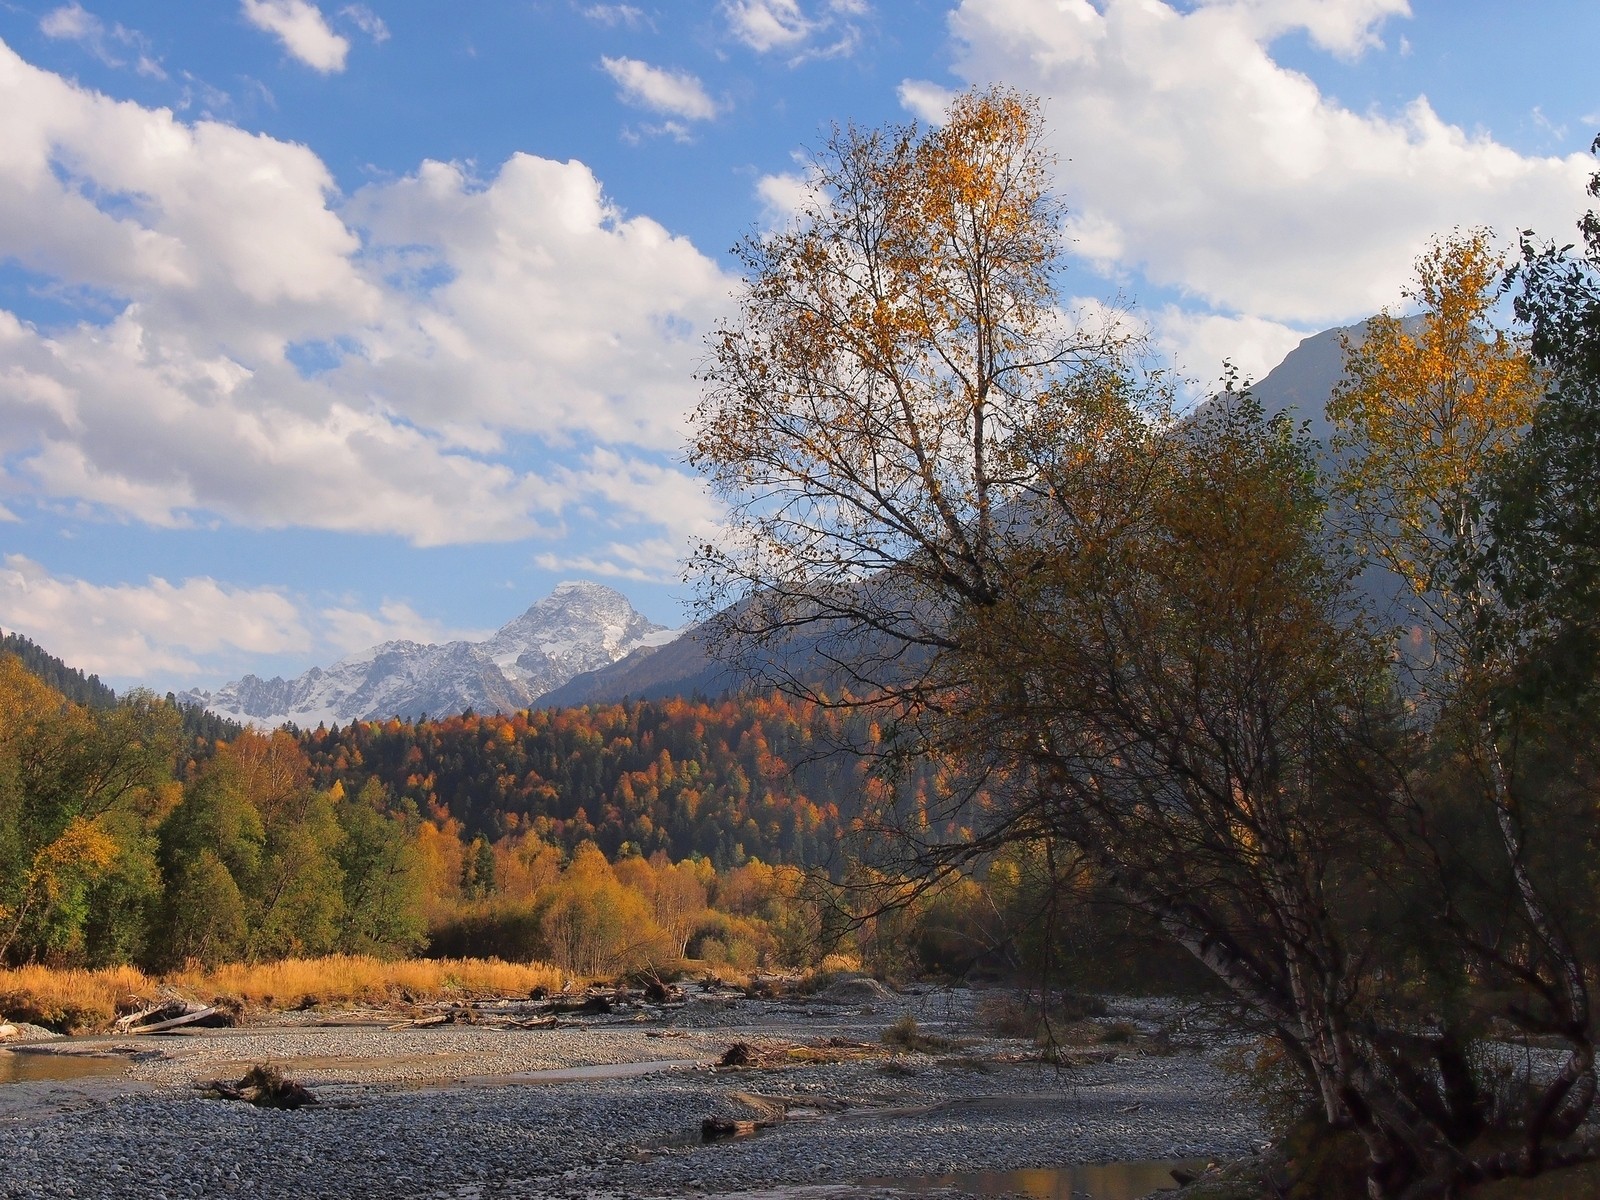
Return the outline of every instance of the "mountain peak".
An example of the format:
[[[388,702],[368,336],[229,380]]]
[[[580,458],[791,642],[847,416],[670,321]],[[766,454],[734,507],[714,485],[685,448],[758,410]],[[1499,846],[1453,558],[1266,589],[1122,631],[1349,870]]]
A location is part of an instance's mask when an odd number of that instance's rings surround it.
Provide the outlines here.
[[[566,580],[556,584],[548,598],[552,598],[573,593],[600,594],[622,598],[622,594],[615,589],[603,584],[592,581],[582,580]]]
[[[672,632],[640,615],[622,593],[603,584],[567,579],[485,641],[425,645],[397,640],[350,654],[328,668],[314,667],[294,680],[262,680],[250,675],[213,693],[195,692],[186,696],[220,715],[264,726],[291,722],[306,727],[327,723],[456,713],[468,708],[483,712],[509,711],[529,705],[578,674],[614,663],[640,646],[658,644]]]

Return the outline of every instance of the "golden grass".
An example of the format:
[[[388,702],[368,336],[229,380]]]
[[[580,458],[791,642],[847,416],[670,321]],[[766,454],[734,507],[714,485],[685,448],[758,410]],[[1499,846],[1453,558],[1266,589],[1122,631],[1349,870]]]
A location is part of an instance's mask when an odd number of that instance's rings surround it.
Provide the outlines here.
[[[536,987],[561,988],[563,973],[550,965],[509,963],[496,959],[383,960],[362,956],[334,956],[180,971],[155,979],[130,966],[91,971],[30,966],[0,971],[0,1016],[36,1023],[67,1032],[84,1032],[107,1028],[118,1014],[158,998],[163,987],[209,1002],[224,1001],[269,1010],[357,1003],[379,1004],[397,1001],[526,995]]]
[[[42,1025],[67,1032],[81,1032],[107,1027],[116,1016],[120,1004],[124,1009],[139,1001],[153,999],[158,993],[158,982],[132,966],[93,970],[48,968],[41,966],[25,966],[13,969],[0,969],[0,1016]]]
[[[563,982],[562,972],[550,965],[509,963],[496,959],[417,959],[386,961],[364,956],[337,955],[312,959],[292,959],[260,964],[231,964],[208,970],[174,973],[166,981],[179,989],[203,995],[214,994],[237,998],[247,1004],[271,1009],[345,1003],[381,1003],[409,997],[416,1000],[524,995],[536,987],[558,989]]]

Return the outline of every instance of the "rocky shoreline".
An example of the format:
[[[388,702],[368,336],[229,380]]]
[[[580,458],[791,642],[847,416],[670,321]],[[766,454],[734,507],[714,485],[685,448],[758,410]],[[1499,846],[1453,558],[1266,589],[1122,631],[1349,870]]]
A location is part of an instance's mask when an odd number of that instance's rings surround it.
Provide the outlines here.
[[[1254,1116],[1237,1099],[1211,1053],[1192,1048],[1159,1055],[1108,1050],[1069,1068],[1039,1062],[1027,1043],[981,1035],[968,992],[883,995],[869,1005],[808,1006],[749,1000],[732,1007],[697,1004],[653,1021],[586,1021],[556,1029],[510,1030],[455,1025],[394,1030],[371,1027],[253,1028],[150,1038],[78,1040],[51,1049],[131,1054],[126,1075],[77,1086],[7,1085],[32,1091],[0,1106],[0,1198],[30,1200],[69,1196],[221,1197],[259,1195],[336,1200],[358,1197],[520,1198],[718,1194],[894,1195],[894,1190],[858,1181],[1123,1160],[1198,1159],[1247,1153],[1261,1138]],[[258,1061],[271,1061],[315,1090],[319,1105],[279,1112],[205,1098],[194,1084]],[[978,1039],[949,1052],[884,1052],[881,1032],[909,1014],[924,1031]],[[698,1132],[707,1116],[746,1121],[763,1113],[785,1116],[751,1136],[702,1145]],[[551,1080],[528,1072],[646,1062],[666,1065],[649,1073],[607,1078],[604,1071]],[[1148,1001],[1113,1009],[1113,1018],[1150,1024],[1176,1011]],[[735,1039],[756,1049],[760,1065],[736,1069],[712,1066]]]

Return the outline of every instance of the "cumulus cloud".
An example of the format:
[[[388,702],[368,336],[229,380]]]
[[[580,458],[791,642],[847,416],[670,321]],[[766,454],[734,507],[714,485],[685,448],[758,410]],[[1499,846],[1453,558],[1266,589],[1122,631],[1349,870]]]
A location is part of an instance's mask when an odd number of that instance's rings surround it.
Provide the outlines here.
[[[942,124],[947,110],[955,95],[955,90],[925,81],[917,80],[905,80],[898,87],[897,94],[903,106],[915,116],[928,124],[937,126]]]
[[[1235,316],[1187,311],[1171,304],[1157,311],[1152,318],[1154,340],[1179,371],[1192,382],[1201,396],[1213,393],[1222,381],[1224,363],[1233,365],[1241,381],[1258,382],[1311,332],[1254,316]]]
[[[870,12],[865,0],[829,0],[823,3],[804,3],[800,0],[723,0],[720,11],[733,38],[759,54],[779,52],[789,55],[792,63],[812,58],[845,56],[853,52],[861,42],[860,20]]]
[[[320,73],[327,74],[344,71],[350,46],[349,41],[331,29],[319,8],[307,0],[241,0],[241,12],[250,24],[276,37],[291,56]]]
[[[84,671],[122,678],[196,674],[205,659],[304,652],[313,642],[296,604],[276,589],[242,589],[202,576],[175,583],[153,576],[142,584],[97,585],[80,579],[56,577],[23,555],[7,555],[0,565],[0,625],[24,634]]]
[[[663,533],[652,537],[592,537],[583,551],[547,552],[534,556],[534,564],[546,570],[658,582],[678,578],[687,545],[715,536],[726,511],[711,495],[703,479],[684,473],[658,456],[627,454],[603,448],[591,452],[580,464],[570,469],[568,483],[595,503],[595,528],[623,532],[655,517]]]
[[[563,534],[569,509],[588,501],[585,453],[657,454],[680,444],[702,334],[724,309],[730,283],[713,261],[648,218],[620,214],[586,165],[516,154],[487,179],[441,162],[341,197],[325,165],[308,149],[211,121],[183,122],[169,112],[111,100],[30,66],[0,44],[0,106],[13,115],[0,151],[0,258],[12,258],[85,303],[79,323],[44,329],[0,309],[0,487],[162,527],[223,520],[252,528],[298,527],[400,536],[422,546]],[[619,541],[646,541],[682,524],[668,505],[689,500],[661,492],[656,510],[626,509],[637,526]]]
[[[376,613],[353,607],[337,606],[325,607],[318,612],[316,621],[320,642],[341,656],[389,641],[404,640],[428,644],[436,644],[456,640],[485,640],[489,631],[452,629],[419,613],[410,604],[390,600],[381,603]]]
[[[702,332],[722,313],[730,282],[709,258],[647,217],[625,217],[608,202],[589,168],[517,153],[485,184],[456,166],[430,162],[412,177],[359,192],[350,208],[382,248],[372,261],[392,279],[443,280],[406,288],[393,318],[368,339],[365,355],[350,360],[337,376],[351,391],[379,390],[411,420],[442,429],[466,415],[476,424],[566,440],[578,437],[664,449],[680,444]]]
[[[762,207],[764,222],[771,228],[779,228],[797,216],[817,198],[817,192],[805,175],[794,172],[782,172],[759,177],[756,186],[756,193]]]
[[[619,97],[626,103],[664,116],[693,121],[709,120],[717,115],[719,108],[693,73],[657,67],[637,59],[602,57],[601,66],[619,86]]]
[[[1488,223],[1505,235],[1529,226],[1558,235],[1572,226],[1592,163],[1583,156],[1532,157],[1443,121],[1421,95],[1395,111],[1353,112],[1271,57],[1272,40],[1299,31],[1322,50],[1348,57],[1378,50],[1385,22],[1409,11],[1403,0],[1210,0],[1182,5],[1158,0],[964,0],[951,16],[958,73],[973,83],[1000,80],[1044,97],[1052,147],[1063,164],[1060,183],[1086,252],[1223,312],[1286,324],[1319,325],[1366,314],[1393,300],[1428,235],[1458,224]],[[914,112],[932,104],[935,89],[911,81],[901,93]]]
[[[1258,41],[1264,43],[1289,32],[1303,31],[1314,45],[1345,59],[1357,58],[1367,50],[1383,47],[1378,29],[1388,17],[1410,16],[1409,0],[1201,0],[1201,5],[1227,11],[1247,27]]]
[[[55,574],[26,556],[12,554],[0,559],[0,629],[21,633],[78,668],[116,681],[143,682],[153,679],[225,678],[258,668],[263,658],[330,659],[395,639],[437,644],[457,639],[482,640],[490,631],[452,628],[401,601],[383,599],[373,613],[350,601],[319,604],[276,588],[242,587],[202,575],[173,582],[154,575],[139,583],[100,584]],[[625,575],[629,564],[602,566],[603,573]]]

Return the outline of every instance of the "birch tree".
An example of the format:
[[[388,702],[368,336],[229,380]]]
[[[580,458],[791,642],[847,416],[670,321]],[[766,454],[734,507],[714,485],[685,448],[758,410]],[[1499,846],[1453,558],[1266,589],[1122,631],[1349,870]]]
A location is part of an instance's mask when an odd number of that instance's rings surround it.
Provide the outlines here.
[[[881,856],[865,871],[902,899],[1017,842],[1063,843],[1202,962],[1235,1000],[1243,1023],[1274,1034],[1303,1073],[1327,1124],[1363,1140],[1373,1197],[1443,1196],[1473,1180],[1541,1169],[1576,1152],[1563,1135],[1586,1106],[1581,1062],[1550,1112],[1504,1112],[1472,1065],[1474,1031],[1456,988],[1476,963],[1469,925],[1431,919],[1455,902],[1419,787],[1427,746],[1396,685],[1385,630],[1362,617],[1350,562],[1331,550],[1312,449],[1298,431],[1232,393],[1181,421],[1124,320],[1069,318],[1057,301],[1065,245],[1036,103],[1000,87],[957,96],[941,126],[836,130],[810,162],[813,195],[789,228],[745,241],[738,316],[712,337],[690,455],[729,507],[727,526],[695,559],[713,644],[769,681],[826,702],[879,708],[880,755],[932,757],[952,781],[935,803],[908,814],[890,787],[868,829]],[[1524,1152],[1481,1152],[1486,1130],[1522,1136]],[[1439,585],[1425,553],[1405,551],[1404,568]],[[1506,390],[1520,396],[1531,375],[1506,368]],[[1439,350],[1440,362],[1477,351],[1470,340]],[[1397,512],[1401,528],[1433,529]]]

